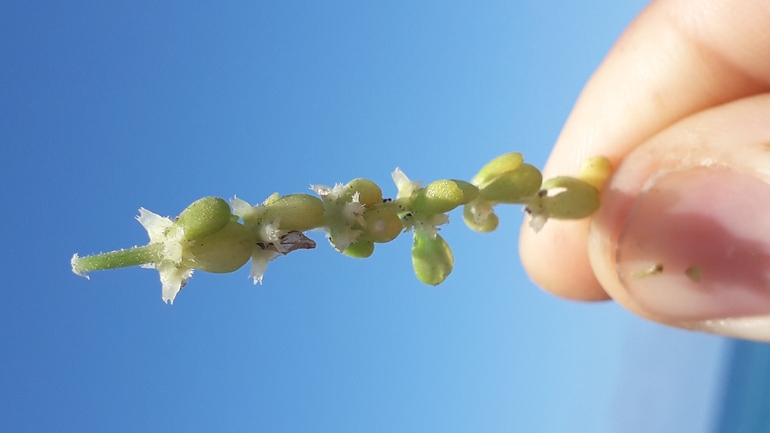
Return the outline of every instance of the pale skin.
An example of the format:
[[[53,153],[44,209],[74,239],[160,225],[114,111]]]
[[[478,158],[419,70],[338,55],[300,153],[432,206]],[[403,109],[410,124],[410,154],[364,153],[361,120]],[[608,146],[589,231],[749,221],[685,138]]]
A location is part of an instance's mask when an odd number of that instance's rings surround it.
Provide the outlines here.
[[[555,145],[544,171],[544,177],[576,173],[583,161],[592,156],[607,156],[616,172],[604,187],[601,210],[589,221],[549,221],[539,234],[523,225],[520,246],[521,259],[532,280],[546,291],[568,299],[592,301],[612,298],[637,315],[669,325],[753,339],[770,340],[770,258],[770,224],[764,233],[764,213],[770,218],[770,4],[767,0],[661,0],[652,2],[626,30],[584,88]],[[663,270],[643,278],[632,277],[641,271],[661,265]],[[698,269],[697,281],[691,277],[693,269]]]

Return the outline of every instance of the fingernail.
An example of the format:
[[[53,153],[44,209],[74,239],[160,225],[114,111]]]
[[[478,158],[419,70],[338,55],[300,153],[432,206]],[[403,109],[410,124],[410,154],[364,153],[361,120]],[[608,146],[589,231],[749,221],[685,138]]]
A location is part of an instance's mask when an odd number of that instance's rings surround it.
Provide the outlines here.
[[[726,168],[700,167],[658,175],[638,197],[620,234],[616,256],[619,278],[635,301],[651,312],[677,320],[702,320],[770,314],[770,185],[756,177]]]
[[[705,320],[697,323],[692,327],[705,331],[733,337],[763,341],[770,341],[770,316],[756,316],[732,318],[715,319]]]

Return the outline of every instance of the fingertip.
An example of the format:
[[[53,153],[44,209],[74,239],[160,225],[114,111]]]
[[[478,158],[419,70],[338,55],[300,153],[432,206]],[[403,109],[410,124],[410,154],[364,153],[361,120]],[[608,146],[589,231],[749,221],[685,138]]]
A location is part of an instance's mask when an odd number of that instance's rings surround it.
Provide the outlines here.
[[[576,221],[549,220],[540,232],[535,233],[526,222],[522,225],[519,246],[521,260],[525,270],[533,282],[545,291],[562,298],[581,301],[598,301],[610,299],[608,295],[601,287],[593,272],[588,256],[587,244],[588,228],[588,219]]]
[[[770,177],[768,173],[770,133],[766,127],[770,106],[770,94],[738,101],[708,110],[679,122],[641,145],[630,154],[617,169],[603,196],[602,206],[593,219],[588,238],[591,266],[602,286],[613,299],[635,314],[663,324],[745,338],[768,340],[770,332],[770,243],[765,234],[770,231],[766,210],[770,204]]]

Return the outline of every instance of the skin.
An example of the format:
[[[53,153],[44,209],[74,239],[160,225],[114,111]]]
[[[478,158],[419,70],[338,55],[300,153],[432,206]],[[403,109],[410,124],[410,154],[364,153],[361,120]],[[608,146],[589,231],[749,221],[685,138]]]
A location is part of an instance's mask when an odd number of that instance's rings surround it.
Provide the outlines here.
[[[726,170],[715,173],[721,179],[706,185],[745,185],[761,195],[770,179],[763,167],[770,167],[770,160],[762,146],[770,143],[770,48],[770,2],[763,0],[662,0],[652,2],[630,25],[585,86],[554,147],[544,171],[545,178],[576,173],[584,160],[597,154],[608,157],[616,171],[603,191],[602,208],[592,219],[573,222],[551,221],[536,235],[524,223],[519,244],[522,261],[532,280],[546,291],[568,299],[590,301],[613,299],[637,315],[665,324],[754,339],[770,340],[770,319],[746,331],[737,324],[741,317],[770,315],[770,297],[754,286],[757,300],[743,304],[739,294],[730,299],[722,285],[712,293],[705,289],[702,302],[718,306],[697,306],[696,311],[688,311],[688,298],[653,299],[658,292],[632,288],[636,282],[622,277],[624,254],[619,254],[618,245],[636,202],[645,195],[652,179],[671,170],[682,169],[665,154],[677,154],[688,170],[670,182],[674,190],[681,184],[693,191],[703,173],[697,169],[715,163]],[[695,143],[717,142],[726,144],[693,148]],[[720,273],[720,282],[730,281],[729,271]],[[718,236],[718,230],[704,230],[705,236]],[[672,287],[689,284],[671,280]],[[553,272],[553,264],[558,262],[560,272]],[[756,232],[757,242],[768,243]],[[718,194],[736,195],[728,189]],[[742,274],[735,270],[736,281]],[[743,202],[753,200],[749,194]]]

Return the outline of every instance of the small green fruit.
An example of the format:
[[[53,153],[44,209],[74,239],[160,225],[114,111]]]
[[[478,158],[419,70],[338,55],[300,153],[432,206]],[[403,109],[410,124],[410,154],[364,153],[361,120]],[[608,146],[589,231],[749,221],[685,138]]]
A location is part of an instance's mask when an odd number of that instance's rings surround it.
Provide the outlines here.
[[[362,178],[358,178],[349,182],[345,187],[345,197],[348,201],[352,199],[353,195],[357,192],[359,193],[359,202],[368,208],[382,202],[382,191],[377,184],[370,180]]]
[[[429,285],[437,285],[443,282],[451,272],[454,264],[454,260],[452,252],[449,246],[443,238],[437,234],[433,238],[422,229],[415,229],[414,240],[412,251],[412,260],[415,273],[418,279],[422,282]]]
[[[607,157],[600,156],[591,158],[584,162],[579,171],[578,178],[588,183],[594,187],[599,191],[601,191],[605,183],[612,173],[612,167],[610,162]]]
[[[477,232],[486,233],[494,231],[499,226],[499,218],[492,212],[486,215],[482,223],[478,223],[470,205],[466,205],[463,210],[463,219],[468,227]]]
[[[271,223],[279,217],[279,229],[285,231],[305,231],[319,226],[324,213],[324,208],[323,201],[317,197],[306,194],[292,194],[273,199],[267,206],[267,210],[262,214],[260,222]]]
[[[517,169],[501,174],[485,184],[480,186],[479,195],[485,200],[504,203],[522,203],[525,199],[534,195],[539,191],[542,181],[542,175],[537,168],[529,164],[523,163]]]
[[[176,225],[184,230],[184,236],[186,240],[191,240],[200,238],[215,233],[221,229],[231,221],[231,213],[229,204],[223,199],[216,197],[205,197],[196,201],[189,206],[180,214],[176,220]]]
[[[371,241],[359,241],[349,245],[342,253],[346,255],[355,258],[368,258],[373,254],[374,250],[374,243]]]
[[[363,218],[365,222],[364,231],[361,236],[361,239],[379,243],[387,243],[398,237],[404,228],[400,218],[394,210],[380,207],[377,207],[367,210],[363,214]]]
[[[194,240],[186,250],[192,257],[192,267],[203,271],[215,273],[227,273],[235,271],[241,267],[250,259],[256,244],[255,238],[251,231],[237,222],[229,222],[224,228],[211,235]]]
[[[598,190],[588,183],[576,178],[563,176],[550,179],[543,184],[543,189],[549,191],[548,195],[541,197],[540,205],[547,215],[554,218],[561,219],[579,219],[587,217],[594,213],[600,207],[600,196]],[[552,195],[549,194],[555,189],[556,193]]]
[[[431,215],[445,213],[470,200],[465,200],[465,195],[463,191],[455,181],[449,180],[440,180],[431,183],[418,191],[412,203],[412,208],[414,212],[426,215]]]
[[[494,179],[503,174],[518,169],[523,162],[523,156],[517,152],[509,153],[497,157],[485,165],[471,181],[471,183],[481,188]]]
[[[455,183],[461,190],[463,194],[463,199],[461,204],[466,204],[472,201],[478,197],[479,193],[479,189],[474,185],[468,182],[460,180],[454,180],[450,180]]]

